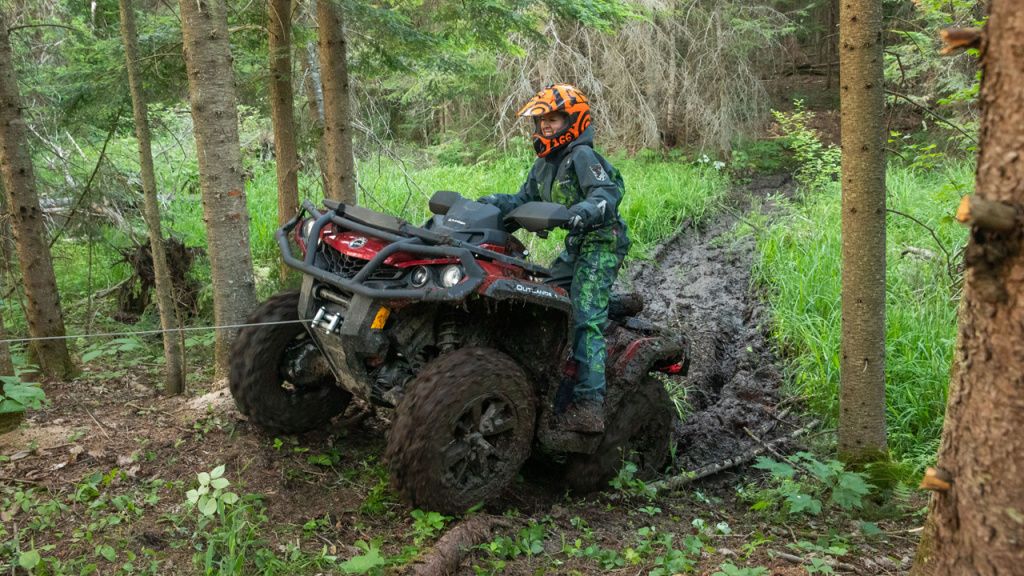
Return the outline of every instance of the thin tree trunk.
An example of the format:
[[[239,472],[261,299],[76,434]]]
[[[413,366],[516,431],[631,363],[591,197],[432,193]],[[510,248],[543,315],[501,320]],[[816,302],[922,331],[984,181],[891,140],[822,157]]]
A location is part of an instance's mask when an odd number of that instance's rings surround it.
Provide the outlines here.
[[[350,204],[356,203],[355,171],[352,140],[351,117],[347,63],[347,44],[345,35],[342,10],[338,0],[319,0],[317,9],[320,61],[323,86],[324,114],[324,138],[326,149],[327,185],[326,196]]]
[[[1012,229],[1001,231],[974,225],[964,257],[966,270],[958,337],[941,446],[936,467],[952,476],[951,487],[932,496],[930,512],[912,573],[918,576],[993,575],[1020,574],[1024,566],[1024,438],[1021,434],[1024,413],[1024,233],[1019,215]],[[981,51],[983,71],[980,92],[981,116],[980,141],[976,177],[976,198],[981,202],[1001,203],[1020,211],[1024,204],[1024,68],[1024,14],[1015,0],[992,0]]]
[[[162,233],[151,146],[150,128],[148,122],[147,105],[143,90],[138,63],[139,59],[134,11],[130,0],[120,0],[121,28],[125,52],[130,93],[132,99],[137,140],[139,144],[140,168],[144,199],[144,210],[154,267],[155,289],[163,334],[163,342],[166,365],[165,380],[165,391],[169,394],[180,394],[184,392],[183,351],[181,340],[175,330],[178,326],[178,312],[174,302],[173,290]]]
[[[299,200],[297,178],[298,170],[298,160],[295,136],[294,101],[292,86],[291,42],[291,10],[292,0],[267,0],[268,15],[269,57],[270,79],[269,83],[271,116],[273,126],[278,194],[278,223],[284,224],[298,213]],[[280,278],[282,283],[286,282],[292,270],[282,262],[280,266]]]
[[[255,307],[256,300],[249,235],[248,216],[243,181],[232,65],[224,0],[180,0],[185,56],[196,143],[212,279],[215,323],[220,326],[241,324]],[[217,376],[226,376],[229,368],[231,348],[238,329],[219,329],[214,347]]]
[[[6,197],[5,188],[0,178],[0,294],[8,294],[8,284],[7,280],[10,276],[11,270],[10,262],[15,251],[11,238],[10,221]],[[9,344],[3,341],[0,345],[0,375],[14,375],[14,367]],[[9,306],[9,299],[0,299],[0,340],[5,340],[9,338],[4,322],[3,315],[7,306]]]
[[[840,56],[842,172],[842,305],[840,410],[838,431],[840,456],[847,462],[868,462],[885,456],[887,448],[885,414],[885,159],[883,146],[885,142],[882,42],[882,0],[843,0],[840,13]]]
[[[322,84],[320,78],[318,50],[315,43],[310,42],[307,46],[306,54],[303,60],[305,64],[304,83],[310,120],[315,134],[317,161],[320,173],[322,187],[325,197],[327,194],[328,187],[327,172],[327,156],[324,135],[324,117]]]
[[[45,225],[35,186],[34,173],[26,137],[26,125],[21,110],[21,104],[5,15],[0,11],[0,170],[2,174],[27,304],[27,318],[30,337],[34,338],[61,337],[66,334],[59,296],[45,229]],[[36,340],[30,348],[34,359],[44,374],[63,379],[72,373],[73,365],[64,339]]]

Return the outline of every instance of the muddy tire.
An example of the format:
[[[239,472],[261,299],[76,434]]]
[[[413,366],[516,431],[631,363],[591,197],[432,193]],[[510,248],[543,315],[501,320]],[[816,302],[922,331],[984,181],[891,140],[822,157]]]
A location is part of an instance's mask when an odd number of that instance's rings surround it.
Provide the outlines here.
[[[570,488],[579,493],[586,493],[604,489],[617,474],[626,459],[638,466],[636,477],[642,480],[651,479],[664,470],[670,453],[669,449],[676,418],[675,409],[664,386],[655,378],[647,376],[640,389],[631,396],[624,398],[619,410],[606,421],[606,429],[600,445],[595,454],[570,456],[566,464],[565,479]]]
[[[288,350],[302,345],[310,337],[301,323],[244,327],[233,344],[229,383],[230,391],[239,410],[255,424],[266,429],[287,433],[299,433],[324,426],[336,415],[344,411],[351,399],[351,394],[339,387],[332,376],[324,377],[318,382],[298,386],[287,382],[281,369]],[[248,324],[298,320],[299,293],[292,291],[273,296],[257,309],[248,319]]]
[[[444,355],[430,362],[407,387],[408,392],[397,409],[388,438],[386,458],[389,465],[392,488],[411,506],[451,514],[461,513],[477,503],[488,501],[501,493],[512,481],[530,453],[535,424],[535,397],[533,387],[521,368],[505,354],[488,348],[463,348]]]

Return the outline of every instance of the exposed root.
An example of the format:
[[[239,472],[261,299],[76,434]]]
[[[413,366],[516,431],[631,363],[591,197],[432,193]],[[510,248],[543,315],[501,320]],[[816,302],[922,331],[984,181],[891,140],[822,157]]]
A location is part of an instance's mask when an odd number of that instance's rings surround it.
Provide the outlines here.
[[[499,516],[487,515],[480,515],[468,518],[446,533],[420,562],[413,565],[408,573],[417,576],[440,576],[454,574],[462,561],[473,547],[493,539],[499,530],[510,530],[518,524],[515,520]]]

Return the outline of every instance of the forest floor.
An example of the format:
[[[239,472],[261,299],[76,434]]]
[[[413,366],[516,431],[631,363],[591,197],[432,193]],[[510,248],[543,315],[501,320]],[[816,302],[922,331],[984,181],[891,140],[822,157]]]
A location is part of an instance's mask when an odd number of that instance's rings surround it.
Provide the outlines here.
[[[437,550],[458,539],[477,545],[454,560],[457,574],[726,574],[905,574],[914,555],[924,497],[904,494],[880,504],[865,496],[862,510],[843,511],[827,502],[828,491],[798,473],[792,481],[751,466],[753,458],[672,491],[652,493],[651,486],[623,474],[607,491],[585,497],[568,494],[551,466],[528,463],[520,479],[495,503],[465,519],[407,510],[388,490],[383,454],[389,413],[356,403],[330,429],[295,437],[275,437],[250,426],[235,409],[226,388],[192,383],[193,398],[154,396],[153,370],[139,366],[87,371],[74,381],[46,383],[50,406],[33,413],[19,430],[0,436],[0,481],[2,489],[0,564],[36,561],[27,551],[39,551],[38,573],[103,573],[194,574],[238,561],[246,566],[235,573],[426,573],[438,566]],[[646,318],[690,337],[693,357],[690,375],[667,383],[685,403],[688,416],[678,428],[673,474],[720,464],[771,442],[776,461],[805,449],[826,454],[831,431],[815,429],[797,399],[785,395],[780,364],[766,339],[768,315],[749,284],[754,242],[732,231],[745,211],[771,203],[750,201],[792,189],[788,175],[760,176],[734,190],[717,218],[699,227],[686,226],[648,261],[635,263],[622,277],[646,295]],[[197,486],[197,475],[221,465],[241,501],[207,520],[187,503],[186,491]],[[824,504],[818,514],[793,513],[795,502]],[[804,470],[822,463],[805,459]]]

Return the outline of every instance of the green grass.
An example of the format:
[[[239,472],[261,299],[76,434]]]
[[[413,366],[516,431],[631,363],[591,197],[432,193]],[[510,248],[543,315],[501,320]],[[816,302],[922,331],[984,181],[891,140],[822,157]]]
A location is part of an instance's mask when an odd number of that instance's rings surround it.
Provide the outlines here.
[[[945,257],[928,230],[901,215],[889,214],[887,225],[887,293],[886,330],[887,414],[890,448],[894,456],[919,468],[934,460],[941,431],[954,342],[959,288],[947,272]],[[783,211],[758,238],[759,259],[754,270],[755,281],[766,288],[773,318],[773,335],[788,364],[789,380],[814,409],[834,421],[838,411],[840,321],[840,200],[838,184],[783,205]],[[913,216],[932,228],[949,251],[954,251],[966,242],[966,231],[951,218],[960,196],[972,190],[973,164],[951,163],[924,173],[891,166],[887,175],[888,207]],[[900,254],[909,247],[928,249],[938,256],[931,260]]]

